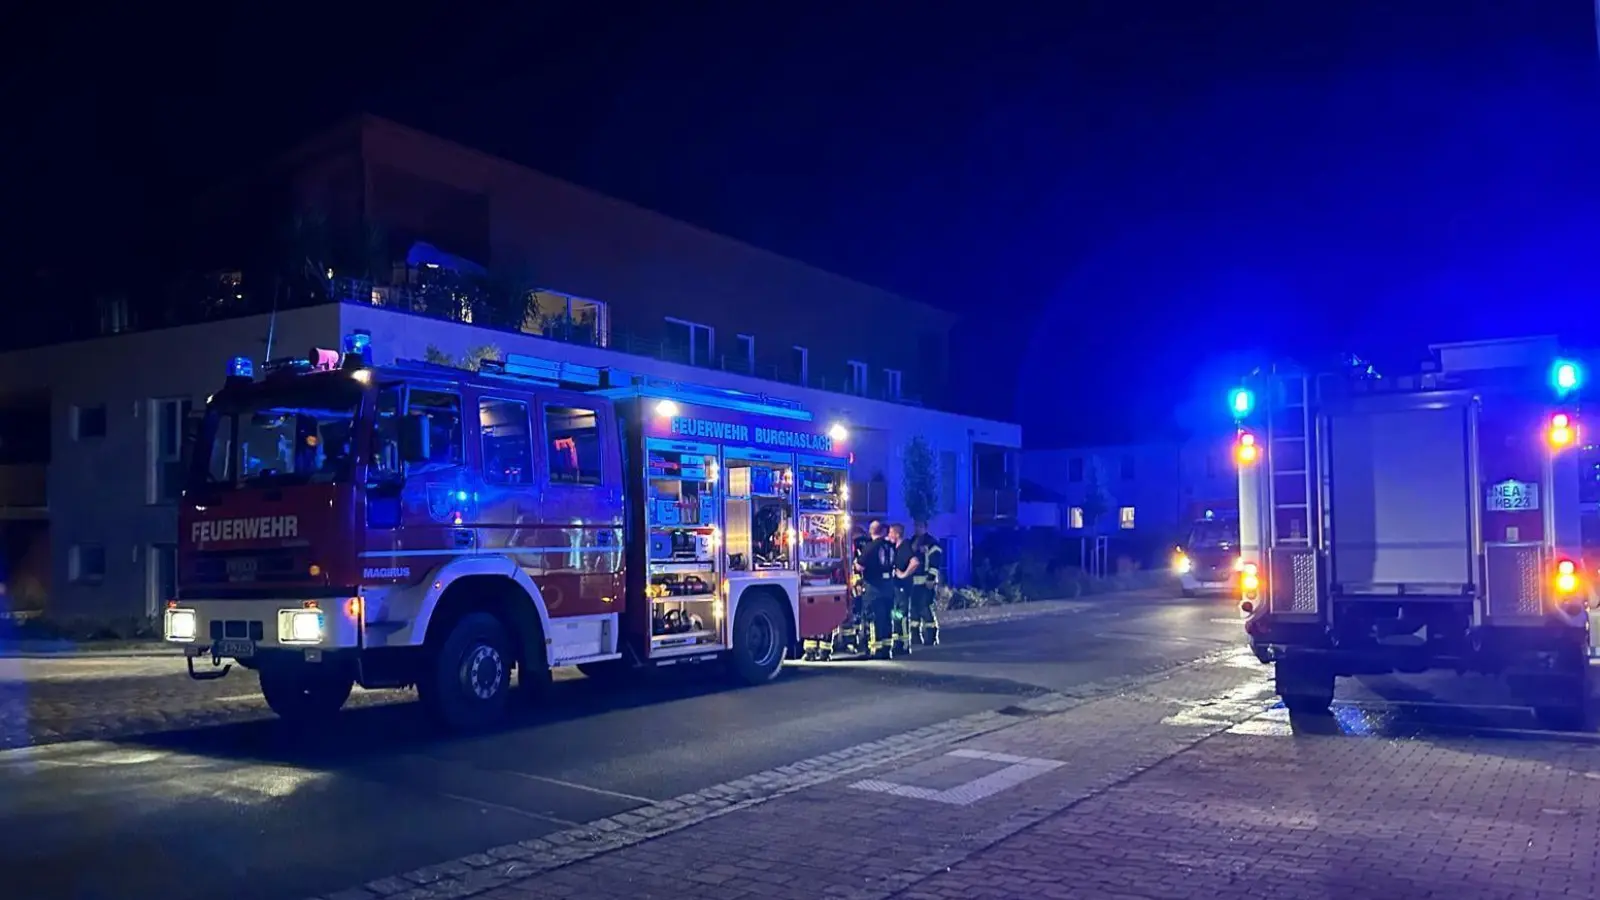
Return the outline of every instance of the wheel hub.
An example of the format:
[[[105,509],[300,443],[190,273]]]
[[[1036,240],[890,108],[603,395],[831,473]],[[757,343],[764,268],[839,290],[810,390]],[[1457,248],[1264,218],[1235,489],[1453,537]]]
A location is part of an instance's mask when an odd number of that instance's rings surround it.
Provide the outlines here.
[[[462,670],[462,680],[469,693],[481,700],[491,700],[499,691],[503,682],[505,667],[501,654],[493,647],[486,645],[478,645],[467,654]]]
[[[769,664],[776,650],[776,631],[768,617],[764,615],[757,615],[752,620],[745,639],[749,643],[751,659],[761,665]]]

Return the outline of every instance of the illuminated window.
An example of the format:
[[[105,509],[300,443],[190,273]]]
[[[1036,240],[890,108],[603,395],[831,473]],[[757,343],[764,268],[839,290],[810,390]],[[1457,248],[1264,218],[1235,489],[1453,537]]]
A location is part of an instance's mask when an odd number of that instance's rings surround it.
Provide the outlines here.
[[[1119,509],[1119,528],[1126,530],[1135,528],[1135,508],[1131,506],[1124,506]]]
[[[545,408],[546,440],[550,484],[599,485],[603,480],[601,439],[598,416],[595,410],[582,408],[550,406]]]
[[[1069,509],[1068,520],[1068,527],[1072,529],[1082,529],[1085,527],[1084,522],[1084,508],[1075,506]]]

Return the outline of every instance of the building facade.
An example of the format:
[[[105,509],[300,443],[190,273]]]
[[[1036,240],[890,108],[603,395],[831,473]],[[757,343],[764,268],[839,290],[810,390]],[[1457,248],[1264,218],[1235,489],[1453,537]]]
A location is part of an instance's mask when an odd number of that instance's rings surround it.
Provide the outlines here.
[[[268,177],[219,194],[208,227],[222,256],[178,324],[150,328],[136,312],[111,306],[101,311],[102,337],[0,354],[0,583],[5,589],[0,609],[72,618],[152,615],[172,592],[183,422],[221,384],[229,358],[299,355],[312,346],[336,347],[346,333],[368,331],[379,363],[397,359],[466,360],[475,356],[521,354],[766,394],[800,402],[819,419],[849,424],[855,455],[852,506],[856,516],[908,520],[902,496],[903,453],[913,437],[927,440],[938,461],[942,497],[930,530],[945,542],[954,579],[967,573],[975,534],[1016,521],[1021,433],[1016,425],[941,412],[920,398],[937,399],[952,320],[947,314],[743,245],[398,125],[364,117],[305,146]],[[349,256],[306,254],[323,289],[299,296],[283,290],[284,278],[252,275],[246,209],[268,209],[288,192],[290,209],[312,203],[329,217],[386,237],[371,248],[379,261],[345,275]],[[504,283],[506,270],[533,274],[485,303],[484,283]],[[892,341],[857,323],[903,322]]]
[[[1222,434],[1186,440],[1028,451],[1022,455],[1022,476],[1030,508],[1046,503],[1057,506],[1055,520],[1063,531],[1163,541],[1178,540],[1190,524],[1207,510],[1220,512],[1237,508],[1238,487],[1231,457],[1230,435]],[[1103,510],[1098,520],[1090,520],[1097,504]]]

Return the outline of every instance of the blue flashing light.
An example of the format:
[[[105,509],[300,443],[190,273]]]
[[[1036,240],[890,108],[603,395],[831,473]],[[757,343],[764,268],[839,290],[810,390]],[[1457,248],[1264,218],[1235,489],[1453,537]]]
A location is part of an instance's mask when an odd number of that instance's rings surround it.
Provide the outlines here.
[[[463,502],[467,501],[469,496],[467,492],[463,491],[458,491],[456,494],[456,500],[459,502]]]
[[[1229,392],[1228,403],[1229,409],[1236,418],[1243,418],[1248,416],[1253,410],[1255,403],[1255,398],[1253,392],[1244,388],[1236,388]]]
[[[253,378],[254,373],[253,364],[250,358],[242,356],[238,356],[231,359],[228,366],[228,376],[232,377]]]
[[[1204,513],[1204,519],[1208,521],[1214,520],[1214,511],[1210,509],[1206,509]]]
[[[1578,389],[1582,384],[1584,376],[1582,368],[1578,363],[1568,360],[1558,360],[1552,368],[1551,379],[1554,386],[1559,393],[1564,395]]]
[[[344,337],[344,352],[365,356],[370,347],[371,335],[364,331],[357,331]]]

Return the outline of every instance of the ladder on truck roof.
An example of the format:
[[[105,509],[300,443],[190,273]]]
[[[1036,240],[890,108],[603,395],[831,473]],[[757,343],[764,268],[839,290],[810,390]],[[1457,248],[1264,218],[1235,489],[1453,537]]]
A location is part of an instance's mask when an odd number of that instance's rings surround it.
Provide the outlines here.
[[[509,354],[502,360],[483,360],[478,372],[483,377],[600,393],[615,398],[630,396],[672,397],[686,402],[754,412],[766,415],[808,421],[813,417],[799,402],[758,393],[683,382],[630,373],[613,367],[595,367],[517,354]]]

